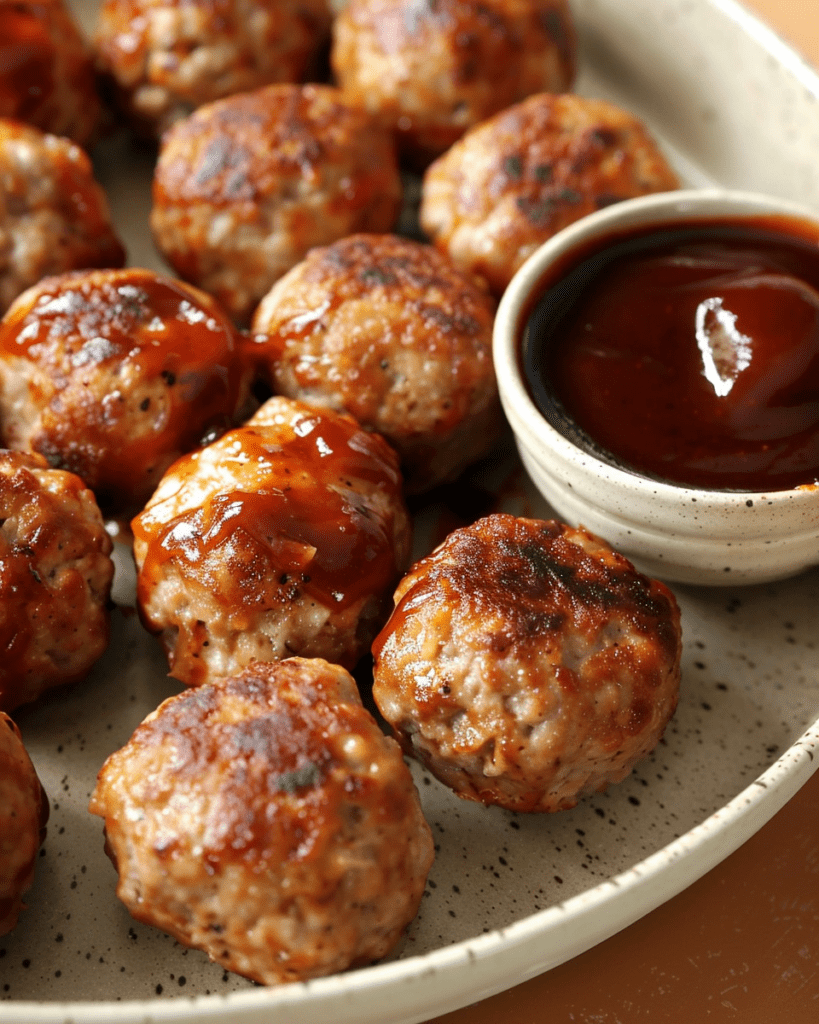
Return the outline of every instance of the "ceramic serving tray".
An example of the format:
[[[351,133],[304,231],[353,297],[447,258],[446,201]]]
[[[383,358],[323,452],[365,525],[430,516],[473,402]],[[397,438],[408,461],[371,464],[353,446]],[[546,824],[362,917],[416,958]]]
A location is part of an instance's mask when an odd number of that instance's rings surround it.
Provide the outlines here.
[[[119,542],[113,644],[87,680],[15,715],[52,805],[48,833],[26,909],[16,930],[0,939],[0,1022],[7,1024],[131,1024],[163,1021],[232,1024],[412,1024],[483,998],[565,961],[623,928],[691,883],[735,849],[777,811],[819,766],[819,570],[773,585],[732,589],[675,587],[683,612],[685,646],[680,706],[660,746],[626,781],[559,815],[525,816],[461,802],[422,770],[413,769],[438,850],[419,916],[389,962],[313,982],[265,989],[222,971],[204,956],[131,919],[114,895],[116,876],[103,850],[101,822],[87,813],[87,803],[104,757],[124,743],[140,720],[175,689],[157,645],[142,629],[133,610],[133,574],[128,546]],[[579,92],[611,99],[644,117],[688,184],[729,186],[785,196],[819,208],[819,78],[803,61],[733,0],[573,0],[581,39]],[[116,137],[94,155],[133,265],[161,266],[147,233],[151,155]],[[460,489],[458,507],[444,510],[447,523],[498,509],[545,516],[511,450],[507,459],[477,469]],[[418,517],[418,554],[439,534],[444,509],[431,506]],[[84,26],[94,23],[93,0],[74,0]]]

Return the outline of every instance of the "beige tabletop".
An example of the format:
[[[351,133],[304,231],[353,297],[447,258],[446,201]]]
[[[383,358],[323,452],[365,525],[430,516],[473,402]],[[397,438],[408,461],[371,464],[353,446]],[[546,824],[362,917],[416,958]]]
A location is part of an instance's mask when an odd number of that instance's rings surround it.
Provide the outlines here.
[[[433,1024],[494,1024],[506,1020],[519,1024],[784,1024],[817,1024],[819,1020],[819,771],[765,827],[723,863],[685,891],[611,939],[548,973],[471,1007],[437,1018]],[[745,0],[746,6],[755,11],[801,54],[819,67],[819,0]]]

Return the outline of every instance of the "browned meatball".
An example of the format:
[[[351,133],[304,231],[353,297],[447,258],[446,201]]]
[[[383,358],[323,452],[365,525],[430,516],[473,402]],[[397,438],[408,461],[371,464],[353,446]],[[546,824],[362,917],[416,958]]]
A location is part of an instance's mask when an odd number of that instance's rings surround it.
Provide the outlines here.
[[[396,221],[401,201],[401,183],[391,136],[335,89],[325,86],[275,85],[204,106],[170,130],[163,139],[154,180],[151,225],[158,247],[180,275],[215,295],[241,324],[246,323],[256,305],[277,279],[300,260],[309,249],[358,231],[388,232]]]
[[[33,125],[46,132],[69,137],[82,146],[93,140],[99,126],[101,111],[90,50],[62,0],[1,0],[0,5],[0,117],[13,119]]]
[[[32,885],[37,853],[44,838],[49,811],[48,801],[33,765],[25,748],[18,727],[5,713],[0,712],[0,937],[14,928],[21,910],[26,907],[21,898]]]
[[[388,614],[390,592],[409,557],[410,523],[402,496],[397,456],[380,436],[366,433],[351,418],[279,397],[269,400],[248,423],[172,466],[143,512],[133,522],[140,611],[148,630],[160,634],[169,656],[171,675],[191,686],[236,671],[253,660],[279,660],[293,654],[325,658],[351,668],[364,653]]]
[[[343,669],[319,659],[292,659],[272,664],[253,664],[235,676],[169,698],[139,726],[128,744],[109,758],[101,771],[89,809],[104,818],[107,847],[119,872],[118,895],[135,918],[165,930],[183,944],[202,949],[220,966],[267,984],[304,980],[364,964],[388,954],[417,912],[433,857],[433,844],[414,784],[396,743],[384,735],[362,705],[352,677]]]
[[[443,152],[473,125],[534,92],[565,92],[574,80],[576,40],[568,0],[422,0],[408,4],[402,0],[349,0],[334,23],[331,61],[338,83],[350,96],[384,119],[397,133],[401,149],[414,162],[421,165]]]
[[[228,427],[247,411],[249,377],[240,360],[238,333],[227,316],[208,295],[168,277],[141,268],[68,274],[46,279],[19,297],[0,323],[0,427],[8,447],[42,452],[52,465],[77,473],[94,492],[105,512],[132,512],[143,505],[172,461],[195,446],[208,430]]]
[[[535,95],[477,126],[427,169],[423,182],[419,221],[425,233],[465,272],[486,284],[499,295],[525,260],[555,232],[586,215],[622,199],[678,188],[679,180],[641,122],[632,115],[608,103],[574,95]]]
[[[173,123],[207,102],[272,83],[303,81],[329,32],[331,16],[327,0],[105,0],[101,7],[95,33],[98,66],[113,88],[115,99],[141,134],[157,137]]]
[[[490,350],[495,303],[452,266],[449,260],[427,245],[391,235],[357,235],[313,251],[273,287],[257,309],[252,325],[250,351],[262,375],[276,392],[353,415],[367,429],[382,433],[400,454],[407,492],[419,492],[452,477],[491,448],[503,424]]]
[[[48,688],[82,679],[108,646],[108,606],[113,570],[110,554],[112,545],[93,495],[75,475],[50,468],[40,455],[0,450],[0,671],[0,708],[9,711],[36,698]]]
[[[4,313],[15,297],[46,275],[90,267],[122,267],[126,254],[112,225],[107,199],[94,177],[90,160],[82,150],[67,139],[48,134],[17,122],[0,119],[0,315]]]
[[[395,613],[374,643],[375,666],[374,699],[405,748],[462,797],[519,811],[553,811],[573,807],[580,797],[623,779],[635,763],[654,749],[677,705],[680,667],[680,612],[668,587],[639,574],[627,560],[587,532],[557,523],[496,514],[451,534],[435,552],[416,564],[397,588]]]

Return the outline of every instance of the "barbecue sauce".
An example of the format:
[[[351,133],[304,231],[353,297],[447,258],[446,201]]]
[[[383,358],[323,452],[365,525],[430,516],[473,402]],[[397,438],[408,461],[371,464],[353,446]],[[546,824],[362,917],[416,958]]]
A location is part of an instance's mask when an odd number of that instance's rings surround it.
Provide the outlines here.
[[[550,273],[530,320],[524,344],[524,365],[533,396],[547,416],[556,407],[619,465],[673,483],[712,489],[755,492],[787,489],[819,480],[819,228],[796,220],[774,217],[678,224],[621,234],[574,253]]]

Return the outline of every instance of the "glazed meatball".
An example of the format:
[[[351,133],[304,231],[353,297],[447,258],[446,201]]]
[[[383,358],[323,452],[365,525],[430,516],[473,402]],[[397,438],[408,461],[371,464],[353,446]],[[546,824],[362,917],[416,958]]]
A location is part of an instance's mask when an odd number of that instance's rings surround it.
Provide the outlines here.
[[[626,559],[585,531],[556,523],[495,514],[454,532],[433,553],[416,564],[397,588],[395,612],[375,642],[374,699],[404,747],[461,797],[522,812],[558,810],[573,807],[580,797],[621,780],[658,742],[677,704],[680,666],[680,615],[675,599],[665,585],[640,575]]]
[[[101,7],[95,33],[98,66],[117,103],[140,134],[159,137],[168,127],[205,103],[273,83],[303,81],[329,32],[330,10],[326,0],[126,0],[105,0]]]
[[[391,235],[357,235],[313,251],[274,286],[257,309],[251,328],[250,352],[260,372],[277,393],[351,414],[367,429],[383,433],[401,457],[407,493],[419,492],[451,478],[491,448],[503,424],[492,362],[491,343],[495,303],[452,266],[449,260],[427,245]]]
[[[400,0],[349,0],[334,23],[331,61],[338,83],[350,96],[384,119],[396,132],[402,152],[416,165],[423,165],[453,144],[469,127],[536,92],[565,92],[574,80],[576,40],[568,0],[422,0],[408,4]]]
[[[4,713],[0,711],[0,936],[5,935],[16,925],[20,911],[26,907],[21,898],[33,883],[36,856],[44,838],[49,811],[48,801],[15,723]]]
[[[409,558],[410,523],[402,495],[397,456],[380,436],[364,432],[352,418],[279,397],[270,399],[244,427],[224,434],[218,441],[176,462],[133,525],[139,608],[147,629],[160,635],[169,657],[171,675],[191,686],[234,672],[254,660],[273,661],[296,655],[324,658],[351,668],[366,651],[389,611],[391,591]]]
[[[62,0],[3,0],[0,4],[0,116],[31,124],[46,132],[68,137],[82,146],[90,144],[96,136],[101,118],[101,104],[97,93],[95,75],[90,49]]]
[[[15,297],[47,275],[89,267],[122,267],[125,257],[124,249],[113,227],[106,197],[94,177],[90,160],[80,148],[68,140],[13,121],[0,119],[0,315],[5,312]]]
[[[151,226],[158,246],[179,275],[215,295],[243,326],[274,282],[301,259],[309,249],[359,231],[388,232],[397,219],[402,193],[392,137],[330,86],[275,85],[206,105],[171,129],[164,137],[154,178]]]
[[[49,688],[82,679],[108,646],[108,605],[114,566],[110,556],[112,545],[93,495],[74,474],[52,469],[40,455],[0,450],[0,652],[0,708],[8,711],[33,700]]]
[[[630,114],[606,102],[569,95],[534,95],[474,128],[426,170],[419,214],[422,230],[465,272],[486,284],[499,295],[525,260],[554,233],[585,215],[622,199],[678,188],[679,180],[641,122]]]
[[[0,323],[0,425],[7,447],[41,452],[52,465],[77,473],[94,492],[105,512],[121,514],[141,508],[172,461],[197,445],[207,431],[224,429],[248,411],[249,377],[240,360],[239,337],[230,319],[209,296],[169,277],[146,270],[126,269],[69,274],[48,278],[19,297]]]
[[[395,741],[385,736],[362,705],[353,678],[342,668],[319,659],[293,659],[271,664],[255,663],[236,675],[169,698],[139,726],[128,744],[109,758],[101,770],[89,809],[104,818],[107,847],[119,871],[118,895],[135,918],[171,933],[180,943],[202,949],[219,965],[266,984],[303,980],[366,964],[389,953],[418,910],[434,849],[414,784]]]

